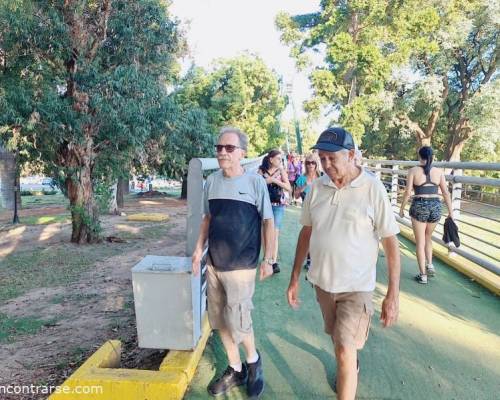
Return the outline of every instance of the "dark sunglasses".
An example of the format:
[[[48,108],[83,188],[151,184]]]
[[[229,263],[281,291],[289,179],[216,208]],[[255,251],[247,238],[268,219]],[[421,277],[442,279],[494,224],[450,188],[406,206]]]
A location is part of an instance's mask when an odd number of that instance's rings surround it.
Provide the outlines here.
[[[225,149],[227,153],[231,153],[234,152],[235,149],[240,148],[239,146],[231,145],[215,145],[215,148],[218,153],[222,152],[223,149]]]
[[[316,162],[314,161],[306,161],[305,164],[308,165],[316,165]]]

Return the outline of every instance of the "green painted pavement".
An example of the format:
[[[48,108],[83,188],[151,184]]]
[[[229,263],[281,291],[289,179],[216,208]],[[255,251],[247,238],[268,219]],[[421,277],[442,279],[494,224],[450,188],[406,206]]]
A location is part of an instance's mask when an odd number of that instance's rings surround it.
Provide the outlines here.
[[[400,309],[400,318],[396,327],[383,329],[378,319],[387,280],[385,261],[381,252],[378,264],[378,282],[375,296],[376,310],[368,342],[359,355],[361,368],[357,399],[486,399],[500,399],[500,300],[483,288],[457,272],[436,260],[437,275],[427,286],[418,284],[412,279],[417,270],[413,244],[401,237],[402,263]],[[285,297],[299,226],[298,220],[300,208],[289,207],[286,214],[280,242],[281,273],[263,282],[258,282],[254,299],[255,308],[253,316],[257,345],[262,354],[266,384],[262,399],[330,399],[335,397],[330,387],[335,371],[331,340],[323,331],[322,318],[311,287],[301,275],[301,307],[297,312],[289,308]],[[216,333],[210,339],[185,398],[190,400],[210,398],[205,388],[213,378],[223,372],[227,364],[222,345]],[[235,388],[225,399],[245,399],[246,395],[243,389]]]

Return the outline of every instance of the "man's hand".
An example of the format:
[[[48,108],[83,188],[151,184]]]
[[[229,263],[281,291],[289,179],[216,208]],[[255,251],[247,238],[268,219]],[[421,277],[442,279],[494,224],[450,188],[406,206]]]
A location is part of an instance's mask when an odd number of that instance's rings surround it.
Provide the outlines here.
[[[299,286],[298,279],[293,279],[293,277],[290,281],[287,292],[287,297],[289,305],[294,309],[298,309],[300,302],[298,298]]]
[[[200,269],[202,255],[202,251],[195,250],[192,256],[192,272],[194,276],[198,276]]]
[[[389,327],[397,322],[399,311],[399,300],[398,296],[386,296],[382,304],[382,310],[380,320],[384,327]]]
[[[271,265],[265,261],[262,261],[260,265],[260,279],[261,281],[273,275],[273,270],[272,265]]]

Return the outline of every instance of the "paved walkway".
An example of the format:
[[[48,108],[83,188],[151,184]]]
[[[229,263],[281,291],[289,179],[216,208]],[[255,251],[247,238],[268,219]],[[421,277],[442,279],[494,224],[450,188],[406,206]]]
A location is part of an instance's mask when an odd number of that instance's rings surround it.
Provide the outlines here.
[[[417,284],[412,280],[417,271],[413,244],[401,238],[402,260],[400,319],[396,327],[384,330],[378,320],[387,278],[384,256],[379,256],[377,289],[375,294],[376,312],[368,343],[359,355],[361,366],[358,399],[409,399],[413,400],[456,399],[500,399],[500,299],[467,278],[436,260],[437,276],[426,286]],[[302,278],[301,293],[302,306],[297,312],[289,308],[285,296],[296,240],[300,227],[298,220],[300,208],[288,207],[281,236],[280,251],[282,272],[257,286],[254,302],[256,307],[253,314],[257,343],[263,358],[266,383],[263,399],[335,399],[330,386],[335,370],[331,339],[323,332],[322,319],[312,288]],[[219,337],[214,333],[209,342],[185,399],[207,399],[206,385],[225,369],[227,363]],[[246,399],[244,390],[234,389],[226,399]]]

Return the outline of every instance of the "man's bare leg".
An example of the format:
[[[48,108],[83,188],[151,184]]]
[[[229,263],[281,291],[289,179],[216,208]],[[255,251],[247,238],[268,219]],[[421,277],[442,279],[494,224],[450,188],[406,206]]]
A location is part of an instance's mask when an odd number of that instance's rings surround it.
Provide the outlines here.
[[[234,341],[231,335],[227,329],[223,328],[219,330],[219,334],[228,358],[229,365],[235,366],[241,364],[241,362],[238,345]]]
[[[242,344],[244,348],[247,361],[254,362],[258,359],[257,354],[255,343],[255,339],[253,330],[242,340]]]
[[[339,400],[354,400],[356,393],[358,377],[357,370],[357,352],[356,348],[339,345],[334,345],[337,364],[337,395]]]

